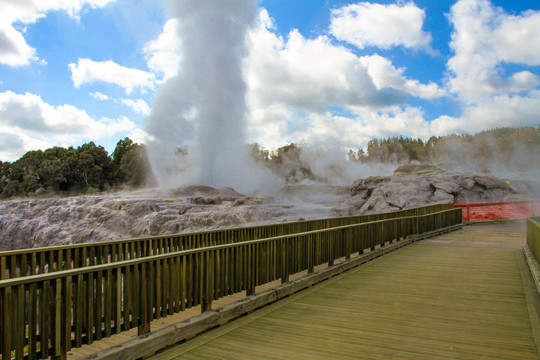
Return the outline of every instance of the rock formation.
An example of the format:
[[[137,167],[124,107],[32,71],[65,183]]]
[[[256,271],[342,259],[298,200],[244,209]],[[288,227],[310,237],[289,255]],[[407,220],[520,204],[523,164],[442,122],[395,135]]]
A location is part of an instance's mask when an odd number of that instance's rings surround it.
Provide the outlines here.
[[[476,175],[465,173],[455,173],[445,172],[433,166],[422,166],[404,166],[396,169],[393,176],[379,177],[371,177],[356,181],[351,188],[351,198],[333,211],[337,215],[347,215],[386,212],[422,206],[427,204],[450,203],[471,203],[513,201],[536,199],[540,199],[540,184],[530,181],[506,180],[490,175]]]

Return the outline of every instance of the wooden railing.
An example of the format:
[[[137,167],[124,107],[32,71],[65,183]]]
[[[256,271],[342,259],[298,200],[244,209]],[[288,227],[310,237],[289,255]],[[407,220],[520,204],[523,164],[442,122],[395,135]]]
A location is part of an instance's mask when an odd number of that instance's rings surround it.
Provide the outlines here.
[[[532,253],[538,263],[540,263],[540,217],[536,217],[534,218],[529,218],[527,221],[527,242],[528,246]]]
[[[128,260],[149,256],[169,253],[197,248],[259,239],[359,223],[408,216],[421,215],[453,208],[453,204],[442,204],[381,214],[343,217],[313,220],[230,229],[132,239],[39,248],[0,252],[0,280],[70,269]]]
[[[496,220],[505,219],[524,219],[540,215],[540,201],[515,201],[511,202],[501,202],[479,203],[459,203],[454,206],[463,208],[463,222],[475,222]]]
[[[315,266],[326,263],[330,265],[337,259],[413,235],[461,223],[461,209],[452,209],[428,214],[373,221],[268,238],[183,250],[103,264],[9,279],[0,281],[0,321],[2,333],[0,340],[0,353],[3,359],[21,359],[28,354],[41,358],[63,358],[70,349],[137,327],[140,334],[149,332],[151,321],[201,304],[202,312],[210,308],[212,300],[243,291],[252,294],[257,286],[279,279],[287,282],[289,275],[306,270],[312,272]]]

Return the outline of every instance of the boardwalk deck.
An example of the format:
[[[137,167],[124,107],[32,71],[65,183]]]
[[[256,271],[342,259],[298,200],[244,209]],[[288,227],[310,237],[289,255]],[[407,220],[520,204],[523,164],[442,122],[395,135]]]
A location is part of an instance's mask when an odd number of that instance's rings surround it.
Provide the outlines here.
[[[538,359],[538,295],[533,293],[521,249],[525,239],[524,230],[514,224],[475,225],[406,247],[287,298],[194,339],[161,352],[154,359],[188,359],[219,358],[228,359],[251,358],[334,358],[467,359]]]

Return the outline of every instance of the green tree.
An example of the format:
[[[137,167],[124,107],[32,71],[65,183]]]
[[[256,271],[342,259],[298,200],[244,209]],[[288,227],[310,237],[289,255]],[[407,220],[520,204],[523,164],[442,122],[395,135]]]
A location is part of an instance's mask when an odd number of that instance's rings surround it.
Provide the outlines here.
[[[9,181],[17,181],[20,195],[27,195],[32,193],[41,188],[40,177],[38,171],[41,165],[43,153],[40,149],[35,151],[30,151],[25,154],[18,160],[12,164],[9,176]],[[14,189],[13,185],[10,189]]]
[[[115,181],[122,183],[126,181],[126,174],[124,170],[121,165],[123,157],[127,154],[133,152],[135,145],[130,138],[126,137],[118,142],[112,154],[112,156],[114,167],[114,177]]]
[[[92,141],[77,148],[78,157],[75,170],[78,176],[77,186],[80,190],[85,191],[91,188],[102,191],[106,184],[110,184],[113,177],[112,170],[113,168],[112,161],[107,152],[102,146],[96,146]]]
[[[133,142],[130,138],[126,137],[118,142],[112,156],[114,169],[113,174],[114,182],[118,184],[126,184],[132,187],[136,187],[144,184],[147,178],[149,167],[146,151],[146,149],[143,145]]]
[[[0,196],[5,197],[2,195],[4,190],[9,182],[9,175],[11,166],[11,162],[4,162],[0,161]]]
[[[42,186],[49,191],[56,192],[65,191],[69,189],[71,184],[69,184],[68,180],[71,169],[66,161],[70,150],[60,147],[54,147],[49,149],[48,149],[43,152],[42,161],[38,172]]]

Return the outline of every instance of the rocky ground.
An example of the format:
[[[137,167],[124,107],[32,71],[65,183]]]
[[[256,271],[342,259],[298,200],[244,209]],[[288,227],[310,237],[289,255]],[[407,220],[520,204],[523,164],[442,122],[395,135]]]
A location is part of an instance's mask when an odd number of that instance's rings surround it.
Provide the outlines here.
[[[104,195],[40,199],[20,199],[0,202],[0,250],[6,250],[147,236],[288,221],[391,211],[437,203],[506,201],[540,199],[540,184],[528,181],[504,180],[493,176],[443,172],[436,168],[408,166],[397,169],[393,176],[367,178],[359,180],[349,187],[318,185],[285,186],[270,196],[258,197],[242,195],[231,188],[214,189],[206,186],[192,186],[178,189],[166,195],[157,190],[152,190]]]

